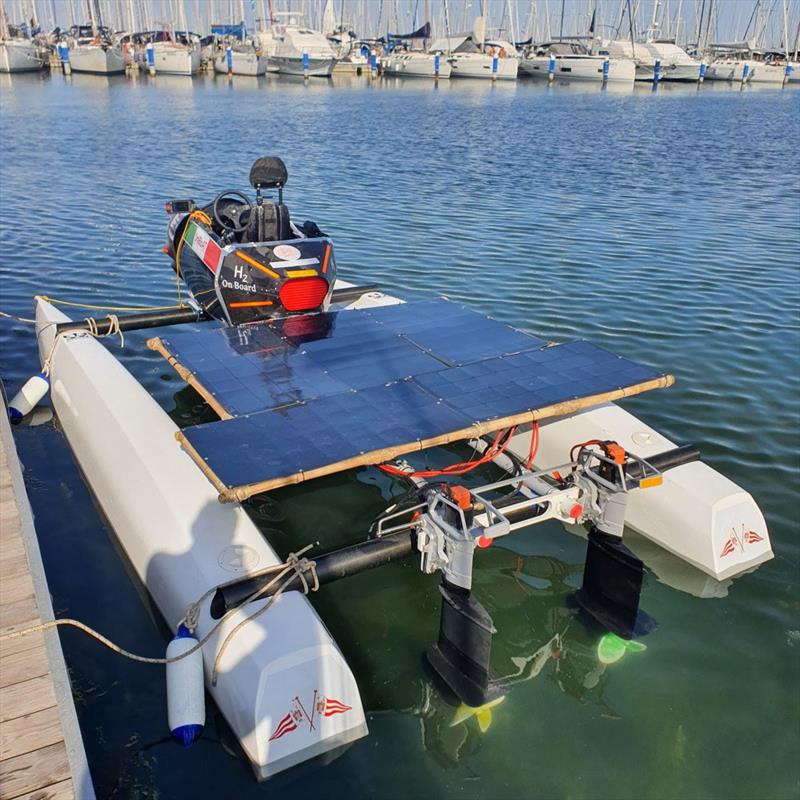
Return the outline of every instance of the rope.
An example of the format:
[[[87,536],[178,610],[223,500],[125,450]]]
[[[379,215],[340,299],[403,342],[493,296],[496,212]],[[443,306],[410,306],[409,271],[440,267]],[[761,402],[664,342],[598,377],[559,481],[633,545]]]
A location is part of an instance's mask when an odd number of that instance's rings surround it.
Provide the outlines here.
[[[86,333],[95,338],[103,338],[117,335],[120,339],[120,346],[124,348],[124,336],[120,327],[119,318],[114,314],[107,315],[108,325],[108,331],[100,333],[96,319],[89,317],[85,318],[87,325]],[[42,372],[45,376],[49,376],[52,362],[57,346],[63,337],[67,335],[77,333],[73,330],[58,332],[54,338],[47,356],[44,361],[42,367]]]
[[[214,661],[212,676],[212,686],[216,686],[220,661],[231,640],[244,626],[264,613],[296,577],[300,579],[304,594],[320,589],[314,561],[299,557],[314,545],[310,544],[295,553],[290,553],[283,565],[272,566],[246,574],[244,578],[253,578],[276,572],[275,577],[245,598],[240,606],[244,606],[267,593],[279,582],[281,583],[264,606],[237,624],[222,642]],[[0,642],[63,626],[71,626],[83,631],[112,651],[133,661],[146,664],[165,665],[179,661],[198,651],[211,639],[232,613],[240,610],[238,606],[228,610],[195,645],[177,656],[160,658],[142,656],[126,650],[86,624],[71,618],[60,618],[16,631],[0,635]],[[202,603],[221,588],[240,582],[243,578],[237,578],[206,591],[196,602],[190,604],[178,625],[184,624],[193,634],[198,623]],[[306,571],[313,577],[313,585],[309,588]]]
[[[36,324],[36,320],[27,318],[20,317],[6,312],[0,311],[0,316],[13,320],[24,323],[31,324]]]
[[[95,305],[55,299],[46,295],[39,295],[41,299],[51,304],[86,309],[119,312],[156,311],[178,309],[182,307],[177,305],[161,306],[142,306],[136,307]]]

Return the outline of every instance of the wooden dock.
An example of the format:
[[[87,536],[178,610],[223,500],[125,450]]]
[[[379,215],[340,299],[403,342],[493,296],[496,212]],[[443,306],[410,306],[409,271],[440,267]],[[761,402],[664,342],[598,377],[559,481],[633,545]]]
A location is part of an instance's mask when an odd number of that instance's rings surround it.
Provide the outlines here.
[[[94,794],[73,702],[70,685],[57,632],[50,630],[0,642],[0,800],[59,800],[66,799],[93,800]],[[33,518],[9,424],[3,408],[0,414],[0,525],[0,635],[53,619],[53,613],[33,523]]]

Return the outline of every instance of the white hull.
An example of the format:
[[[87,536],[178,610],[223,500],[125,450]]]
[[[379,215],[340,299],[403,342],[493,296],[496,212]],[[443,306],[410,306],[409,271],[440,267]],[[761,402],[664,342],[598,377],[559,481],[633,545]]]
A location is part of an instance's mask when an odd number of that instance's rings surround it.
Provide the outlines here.
[[[605,58],[601,56],[581,55],[583,56],[556,56],[555,77],[570,80],[584,80],[602,82]],[[611,58],[608,61],[608,81],[633,82],[635,78],[636,66],[632,60]],[[536,56],[529,58],[522,59],[520,63],[520,70],[523,74],[536,78],[549,79],[550,56]]]
[[[767,64],[759,62],[753,62],[751,69],[751,74],[748,81],[750,83],[780,85],[784,85],[786,65],[779,65]]]
[[[13,73],[42,70],[44,64],[43,60],[38,57],[37,48],[33,42],[22,39],[0,41],[0,73]]]
[[[660,69],[660,80],[666,81],[695,82],[699,81],[700,61],[695,64],[676,64],[662,63]],[[654,77],[655,63],[638,63],[636,67],[636,81],[652,81]]]
[[[282,74],[315,77],[331,77],[336,63],[335,57],[325,58],[308,58],[308,71],[304,70],[303,56],[270,56],[268,70]]]
[[[359,74],[369,69],[369,64],[366,58],[360,56],[355,58],[347,57],[342,59],[338,59],[334,67],[334,74]]]
[[[433,78],[437,75],[436,70],[435,55],[427,53],[404,53],[397,55],[392,55],[386,58],[383,63],[383,73],[391,76]],[[446,79],[451,76],[451,66],[444,55],[440,55],[438,77]]]
[[[458,53],[451,56],[451,78],[469,78],[505,80],[517,80],[519,63],[517,58],[497,58],[497,72],[493,72],[493,57],[482,53]]]
[[[235,578],[241,571],[274,565],[280,560],[240,505],[220,505],[216,492],[175,440],[176,426],[151,396],[101,343],[84,334],[60,340],[53,358],[51,375],[52,401],[60,423],[84,475],[129,560],[173,631],[189,605],[211,587]],[[202,650],[208,691],[236,734],[260,779],[365,736],[368,731],[357,686],[347,663],[306,597],[293,591],[280,598],[269,611],[243,628],[231,641],[221,661],[217,686],[211,686],[211,669],[220,644],[235,625],[262,606],[261,600],[237,611]],[[287,734],[269,741],[298,696],[310,714],[314,699],[331,698],[351,707],[346,713],[316,718],[313,730],[304,718]],[[41,358],[49,352],[55,323],[68,318],[45,301],[37,301],[37,328]],[[205,604],[196,632],[202,637],[213,625]],[[163,680],[163,670],[155,669],[153,680]]]
[[[155,44],[153,49],[156,74],[187,75],[193,75],[199,72],[201,63],[201,54],[199,50],[189,49],[181,45],[165,44]]]
[[[706,80],[735,81],[742,82],[744,75],[744,67],[748,66],[748,78],[752,71],[753,67],[756,62],[745,60],[732,59],[726,60],[713,61],[707,68],[705,78]]]
[[[251,76],[260,76],[265,74],[267,64],[265,58],[258,56],[255,52],[249,53],[242,53],[233,51],[231,60],[232,74],[236,75]],[[218,54],[214,61],[214,69],[216,73],[223,74],[228,74],[227,54],[223,52]]]
[[[69,50],[69,59],[72,72],[106,75],[121,73],[125,71],[124,56],[120,48],[110,46],[104,49],[101,45],[79,45]]]

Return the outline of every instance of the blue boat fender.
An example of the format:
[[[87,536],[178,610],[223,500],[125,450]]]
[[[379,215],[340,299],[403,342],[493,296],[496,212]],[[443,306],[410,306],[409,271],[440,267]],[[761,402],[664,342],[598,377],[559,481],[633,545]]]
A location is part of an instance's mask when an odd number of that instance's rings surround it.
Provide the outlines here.
[[[30,413],[47,394],[51,385],[46,374],[40,373],[32,377],[26,382],[9,403],[9,416],[12,421],[17,422]]]
[[[190,747],[201,735],[205,722],[205,701],[202,651],[199,647],[194,653],[166,664],[168,720],[171,736],[184,747]],[[198,641],[185,625],[181,624],[175,637],[167,645],[166,658],[171,659],[182,655],[197,645]]]

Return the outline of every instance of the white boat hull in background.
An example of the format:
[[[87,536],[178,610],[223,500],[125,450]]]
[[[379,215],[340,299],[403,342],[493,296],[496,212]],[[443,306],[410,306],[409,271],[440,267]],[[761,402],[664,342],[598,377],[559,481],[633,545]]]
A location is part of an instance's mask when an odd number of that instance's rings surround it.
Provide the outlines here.
[[[266,58],[259,56],[255,52],[249,53],[244,53],[233,51],[231,55],[232,74],[236,75],[251,76],[260,76],[265,74],[267,65]],[[228,74],[227,54],[223,51],[220,55],[219,53],[214,60],[214,67],[215,73],[222,74]]]
[[[89,45],[77,45],[69,51],[69,59],[72,72],[106,75],[122,73],[125,71],[125,64],[124,55],[121,49],[113,46]]]
[[[52,402],[61,426],[84,475],[126,555],[173,631],[187,608],[206,591],[247,571],[280,563],[277,556],[241,506],[219,504],[216,491],[175,439],[177,428],[166,413],[103,344],[89,336],[80,334],[60,340],[53,357],[51,374]],[[267,612],[244,627],[231,641],[221,661],[217,686],[211,686],[211,670],[220,645],[232,628],[263,605],[261,600],[236,611],[202,651],[207,689],[239,739],[259,778],[265,778],[303,761],[342,746],[368,733],[357,684],[342,654],[306,597],[294,591],[281,596]],[[41,359],[49,353],[56,323],[69,319],[49,304],[38,299],[36,314]],[[337,701],[348,710],[331,716],[316,715],[313,728],[305,717],[293,718],[299,699],[310,714],[325,699]],[[198,639],[208,632],[213,623],[206,602],[198,623]],[[154,668],[153,680],[163,680],[163,668]]]
[[[435,59],[435,55],[427,53],[403,53],[396,55],[390,55],[384,60],[382,66],[384,74],[389,76],[435,78],[437,76]],[[451,66],[444,55],[440,55],[438,77],[446,79],[451,77]]]
[[[451,66],[451,78],[470,78],[504,80],[517,80],[519,60],[515,58],[497,58],[497,72],[493,73],[493,57],[483,53],[458,53],[452,55],[450,60]]]
[[[603,56],[577,55],[575,56],[557,56],[554,76],[559,79],[603,82],[604,63],[606,60]],[[635,81],[636,67],[635,62],[629,59],[609,58],[608,63],[608,81],[631,82]],[[520,63],[520,73],[534,78],[549,79],[550,56],[535,56],[522,59]]]
[[[699,82],[700,64],[698,61],[696,64],[676,64],[662,63],[660,67],[659,79],[664,81],[687,82]],[[655,70],[655,63],[643,63],[639,62],[636,67],[636,81],[653,81]]]
[[[748,66],[748,77],[752,72],[755,62],[747,60],[732,59],[716,60],[708,65],[705,76],[705,80],[734,81],[742,82],[744,75],[744,67]]]
[[[36,45],[32,41],[21,39],[0,40],[0,73],[15,73],[42,70],[44,63],[37,51]]]
[[[336,57],[320,58],[308,57],[308,70],[304,70],[304,62],[302,56],[284,56],[270,55],[268,65],[268,70],[282,74],[315,77],[331,77],[336,63]]]
[[[748,83],[783,85],[785,81],[785,73],[786,69],[785,65],[766,64],[761,62],[753,62],[751,68],[751,74],[749,78]]]
[[[156,74],[181,75],[189,76],[199,72],[201,64],[201,52],[196,49],[189,49],[184,46],[170,43],[154,43],[153,50]]]

